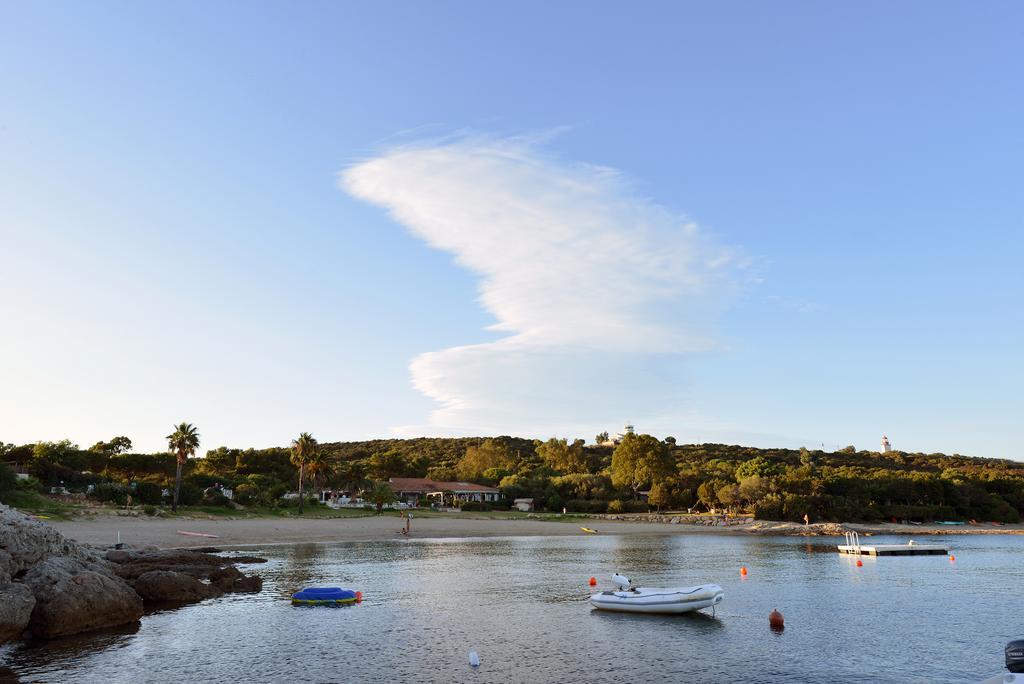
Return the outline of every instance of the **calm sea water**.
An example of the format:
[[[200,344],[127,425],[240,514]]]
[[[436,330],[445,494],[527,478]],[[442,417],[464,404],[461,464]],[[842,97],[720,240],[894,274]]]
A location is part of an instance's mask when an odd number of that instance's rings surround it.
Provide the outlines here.
[[[1024,638],[1024,536],[950,537],[957,561],[942,556],[865,559],[863,568],[834,552],[835,540],[696,536],[599,536],[371,542],[257,547],[271,562],[249,568],[264,575],[264,591],[258,595],[236,595],[144,617],[139,628],[0,649],[0,664],[27,681],[72,682],[211,681],[466,682],[811,682],[836,681],[907,682],[975,682],[1002,670],[1002,648],[1009,639]],[[717,612],[668,617],[592,612],[586,600],[590,575],[603,579],[618,570],[651,587],[717,582],[726,590]],[[305,585],[340,585],[363,590],[365,602],[349,608],[292,608],[286,597]],[[770,632],[766,616],[776,606],[787,618],[784,633]],[[478,651],[482,664],[476,671],[466,664],[469,650]],[[747,579],[740,579],[740,566],[750,569]]]

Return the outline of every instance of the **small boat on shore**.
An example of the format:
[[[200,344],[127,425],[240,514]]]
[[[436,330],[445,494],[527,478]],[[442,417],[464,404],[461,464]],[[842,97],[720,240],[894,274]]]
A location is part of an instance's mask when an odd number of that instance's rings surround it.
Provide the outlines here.
[[[328,605],[333,606],[354,604],[360,602],[362,598],[362,592],[336,587],[314,587],[301,590],[291,596],[292,605]]]
[[[633,587],[630,581],[622,575],[616,574],[611,577],[621,588],[617,591],[604,591],[591,595],[590,602],[595,609],[622,612],[664,614],[680,614],[715,606],[723,600],[725,594],[719,585],[709,584],[686,587],[662,588]]]

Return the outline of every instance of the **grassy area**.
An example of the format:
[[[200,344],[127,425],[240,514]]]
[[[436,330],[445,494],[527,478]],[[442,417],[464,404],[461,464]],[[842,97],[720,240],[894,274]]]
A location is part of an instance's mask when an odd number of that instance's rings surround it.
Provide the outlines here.
[[[4,495],[2,502],[25,513],[38,516],[44,519],[69,520],[73,517],[78,507],[60,502],[37,493],[19,490],[14,490]]]

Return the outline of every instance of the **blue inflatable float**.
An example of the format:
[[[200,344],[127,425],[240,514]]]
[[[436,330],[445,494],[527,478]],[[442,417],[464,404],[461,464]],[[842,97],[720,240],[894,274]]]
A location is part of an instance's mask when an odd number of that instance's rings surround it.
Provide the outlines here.
[[[292,595],[291,600],[293,605],[344,605],[357,603],[362,600],[362,592],[335,587],[326,587],[320,588],[314,587],[301,590]]]

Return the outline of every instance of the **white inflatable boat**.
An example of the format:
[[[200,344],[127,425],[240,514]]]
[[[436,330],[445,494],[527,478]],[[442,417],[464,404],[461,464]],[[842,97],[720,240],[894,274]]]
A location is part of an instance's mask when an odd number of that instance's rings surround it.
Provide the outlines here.
[[[667,588],[657,588],[633,587],[628,579],[615,573],[612,578],[621,588],[617,591],[604,591],[591,595],[590,600],[594,608],[604,610],[639,613],[678,614],[715,606],[724,599],[724,593],[720,586],[712,584],[687,587]]]

